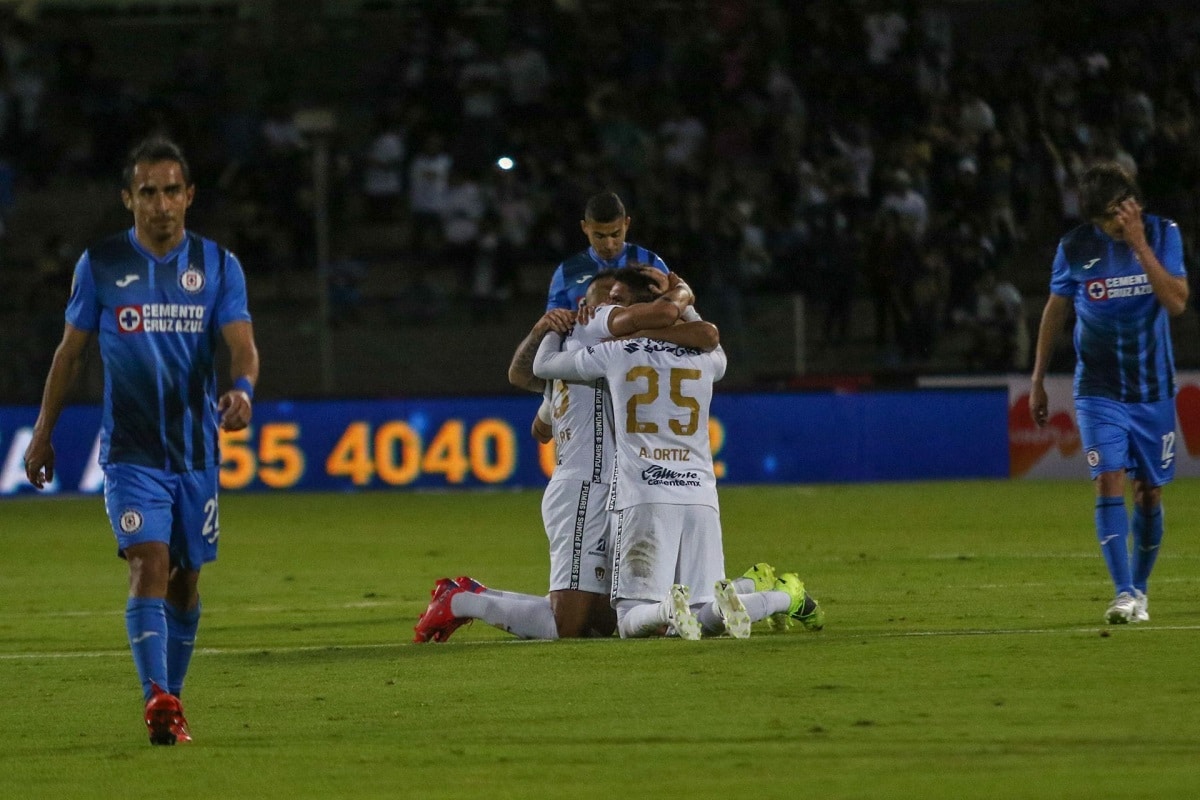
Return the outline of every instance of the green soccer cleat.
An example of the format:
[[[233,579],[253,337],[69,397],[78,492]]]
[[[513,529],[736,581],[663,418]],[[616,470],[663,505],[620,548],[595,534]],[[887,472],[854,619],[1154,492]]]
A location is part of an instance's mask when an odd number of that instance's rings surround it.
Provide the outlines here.
[[[774,590],[786,592],[792,599],[788,612],[771,615],[771,625],[776,630],[787,630],[791,625],[792,620],[798,621],[808,630],[818,631],[824,627],[824,612],[815,599],[806,590],[803,582],[796,573],[785,573],[776,580]]]
[[[754,591],[759,592],[769,591],[775,589],[776,579],[776,574],[772,565],[764,562],[760,562],[752,566],[741,576],[754,582]]]

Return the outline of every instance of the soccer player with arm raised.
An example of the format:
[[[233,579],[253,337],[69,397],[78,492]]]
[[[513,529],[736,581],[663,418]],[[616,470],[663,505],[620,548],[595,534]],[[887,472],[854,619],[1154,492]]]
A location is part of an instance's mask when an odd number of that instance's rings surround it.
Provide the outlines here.
[[[185,228],[185,217],[195,193],[187,161],[173,141],[151,137],[133,148],[124,168],[121,198],[133,217],[133,227],[86,249],[76,265],[64,331],[46,381],[40,412],[25,457],[26,476],[39,490],[54,478],[53,431],[92,339],[98,338],[105,372],[99,460],[103,468],[105,506],[120,556],[128,562],[129,588],[125,617],[129,644],[143,690],[144,717],[152,745],[191,741],[180,700],[201,614],[198,584],[201,567],[216,558],[219,531],[218,496],[218,428],[238,431],[249,424],[259,365],[241,264],[227,249]],[[214,365],[220,339],[229,347],[232,387],[220,394]]]
[[[1174,221],[1144,212],[1134,178],[1119,164],[1104,161],[1087,169],[1080,181],[1081,207],[1088,222],[1067,233],[1059,242],[1052,270],[1050,293],[1040,321],[1029,401],[1031,417],[1039,427],[1048,421],[1048,398],[1043,384],[1057,333],[1062,330],[1072,304],[1075,312],[1074,342],[1076,357],[1073,392],[1077,423],[1095,491],[1094,521],[1100,548],[1116,592],[1104,615],[1109,624],[1148,621],[1148,582],[1163,536],[1162,487],[1174,478],[1176,450],[1175,371],[1168,317],[1184,313],[1189,295],[1179,228]],[[1127,473],[1132,478],[1132,526],[1125,499]],[[1126,541],[1132,527],[1133,554]]]

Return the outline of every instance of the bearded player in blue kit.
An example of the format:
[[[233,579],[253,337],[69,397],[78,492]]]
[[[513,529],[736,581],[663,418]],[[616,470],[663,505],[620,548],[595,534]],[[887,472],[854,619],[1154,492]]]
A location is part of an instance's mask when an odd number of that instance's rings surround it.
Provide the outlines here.
[[[175,143],[155,136],[134,147],[125,164],[121,197],[134,219],[133,227],[86,250],[76,265],[63,338],[57,348],[46,381],[40,412],[25,457],[26,476],[39,490],[55,477],[52,433],[93,337],[98,337],[105,371],[99,461],[103,468],[105,505],[120,556],[127,560],[130,575],[125,627],[145,699],[144,717],[152,745],[192,741],[180,699],[202,611],[197,586],[202,565],[217,558],[218,526],[219,427],[233,431],[248,426],[259,367],[242,267],[234,255],[214,242],[185,229],[185,217],[195,193],[187,161]],[[215,364],[218,337],[229,347],[232,387],[218,398]]]
[[[1080,180],[1081,209],[1090,222],[1073,229],[1061,239],[1053,265],[1049,296],[1040,324],[1029,404],[1033,421],[1041,427],[1048,419],[1048,401],[1043,381],[1052,353],[1055,335],[1063,328],[1072,301],[1076,316],[1074,340],[1077,357],[1074,381],[1076,419],[1096,492],[1095,528],[1116,593],[1104,616],[1110,624],[1148,621],[1148,582],[1163,536],[1162,487],[1174,478],[1176,435],[1175,402],[1175,370],[1168,317],[1184,313],[1189,296],[1180,231],[1175,221],[1144,213],[1135,179],[1119,164],[1107,162],[1089,167]],[[1133,499],[1132,525],[1125,505],[1126,471],[1132,479]],[[1132,554],[1127,540],[1132,529]]]

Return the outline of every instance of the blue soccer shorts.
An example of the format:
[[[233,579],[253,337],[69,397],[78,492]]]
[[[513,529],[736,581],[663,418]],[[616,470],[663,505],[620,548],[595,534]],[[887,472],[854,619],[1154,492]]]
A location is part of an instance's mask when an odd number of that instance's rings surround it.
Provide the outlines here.
[[[1075,401],[1076,421],[1092,479],[1105,472],[1126,470],[1134,477],[1153,487],[1163,486],[1174,478],[1176,455],[1176,427],[1174,399],[1145,403],[1127,403],[1099,397],[1077,397]]]
[[[130,546],[147,542],[162,542],[168,544],[171,564],[198,571],[204,563],[216,560],[219,531],[218,502],[219,467],[179,473],[122,463],[104,466],[104,493],[106,510],[121,554]]]

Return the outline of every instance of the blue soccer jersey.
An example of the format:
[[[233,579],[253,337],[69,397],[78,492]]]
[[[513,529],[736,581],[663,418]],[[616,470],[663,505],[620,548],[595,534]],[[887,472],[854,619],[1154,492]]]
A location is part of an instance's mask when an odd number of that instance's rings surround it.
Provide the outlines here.
[[[243,270],[235,256],[212,241],[189,232],[173,251],[160,259],[143,248],[130,230],[107,239],[84,252],[76,266],[65,320],[73,327],[98,334],[105,377],[99,462],[103,464],[127,463],[176,472],[205,469],[219,464],[217,398],[215,359],[220,329],[229,322],[250,321]]]
[[[609,260],[603,259],[591,247],[562,262],[553,273],[546,310],[559,308],[575,310],[585,295],[589,282],[599,271],[615,269],[634,263],[647,264],[667,273],[669,268],[658,255],[647,249],[627,242],[624,249],[617,258]]]
[[[1060,240],[1053,267],[1050,289],[1053,294],[1073,298],[1076,316],[1074,343],[1077,355],[1074,388],[1076,397],[1101,397],[1126,402],[1155,402],[1175,396],[1175,374],[1168,313],[1154,294],[1146,274],[1127,243],[1112,239],[1091,223],[1075,228]],[[1180,230],[1174,221],[1145,213],[1143,217],[1147,242],[1165,269],[1173,276],[1185,276]]]

